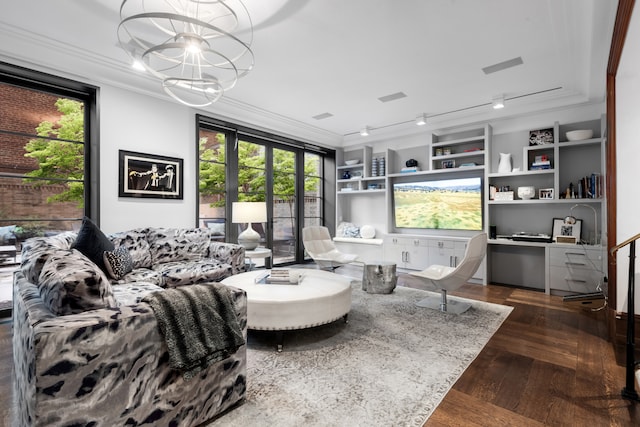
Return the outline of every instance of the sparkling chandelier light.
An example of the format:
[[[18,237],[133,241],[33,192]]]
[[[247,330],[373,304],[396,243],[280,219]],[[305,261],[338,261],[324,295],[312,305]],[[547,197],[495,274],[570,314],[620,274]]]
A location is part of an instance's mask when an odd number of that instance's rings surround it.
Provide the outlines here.
[[[253,25],[245,5],[239,0],[123,0],[120,9],[120,22],[117,33],[120,45],[144,69],[162,81],[165,92],[178,101],[188,106],[203,107],[211,104],[218,100],[226,90],[233,88],[239,78],[244,76],[254,67],[254,57],[251,47],[253,39]]]

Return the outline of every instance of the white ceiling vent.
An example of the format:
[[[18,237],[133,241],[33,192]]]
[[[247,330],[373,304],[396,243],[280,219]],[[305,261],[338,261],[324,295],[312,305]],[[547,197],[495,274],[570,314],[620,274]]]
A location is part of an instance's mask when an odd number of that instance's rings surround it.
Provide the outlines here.
[[[505,61],[489,66],[482,68],[482,70],[485,74],[489,74],[493,73],[523,64],[523,61],[521,57],[517,57],[512,59]]]
[[[332,116],[334,115],[328,112],[326,112],[324,113],[319,114],[311,117],[314,119],[319,120],[325,119],[330,117],[334,117]]]
[[[399,92],[391,94],[378,98],[381,102],[387,102],[407,97],[407,95],[402,92]]]

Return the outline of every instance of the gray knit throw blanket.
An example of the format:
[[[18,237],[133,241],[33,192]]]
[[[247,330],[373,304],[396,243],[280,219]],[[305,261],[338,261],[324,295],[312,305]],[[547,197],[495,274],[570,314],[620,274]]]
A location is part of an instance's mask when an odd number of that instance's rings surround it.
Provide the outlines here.
[[[182,371],[184,379],[188,380],[211,364],[224,359],[237,351],[245,343],[228,288],[220,284],[186,285],[151,293],[143,298],[153,309],[161,334],[164,338],[168,349],[171,367]]]

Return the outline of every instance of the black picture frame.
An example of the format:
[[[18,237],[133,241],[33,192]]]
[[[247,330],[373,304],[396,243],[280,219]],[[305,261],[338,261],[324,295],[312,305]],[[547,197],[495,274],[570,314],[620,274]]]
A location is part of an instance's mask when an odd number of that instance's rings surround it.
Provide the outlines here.
[[[554,218],[552,228],[552,237],[555,242],[558,236],[566,236],[575,237],[577,243],[581,241],[582,221],[581,219],[576,219],[574,224],[566,224],[564,218]]]
[[[547,128],[545,129],[533,130],[529,132],[529,146],[546,145],[554,143],[554,128]]]
[[[142,153],[123,150],[119,150],[119,197],[167,199],[183,199],[183,159]]]

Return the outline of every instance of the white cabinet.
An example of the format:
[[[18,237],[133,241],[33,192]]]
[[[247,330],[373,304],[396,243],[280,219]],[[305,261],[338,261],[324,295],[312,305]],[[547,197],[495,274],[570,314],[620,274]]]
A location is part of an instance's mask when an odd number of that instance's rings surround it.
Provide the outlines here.
[[[429,261],[432,266],[434,264],[452,267],[456,267],[462,259],[464,255],[466,243],[465,242],[449,240],[447,239],[428,239],[429,255]]]
[[[435,236],[417,236],[387,235],[384,240],[384,261],[397,263],[398,268],[410,270],[423,270],[432,265],[441,265],[455,267],[462,261],[466,250],[468,239],[464,238]],[[485,260],[471,279],[475,282],[484,283]]]
[[[549,285],[550,291],[557,290],[572,293],[586,293],[595,292],[598,285],[604,286],[602,281],[604,277],[603,268],[604,253],[602,247],[588,247],[581,245],[572,245],[566,248],[560,247],[551,247],[549,250],[549,257],[548,261],[549,271]]]
[[[386,261],[393,262],[400,268],[415,270],[421,270],[426,269],[431,264],[429,258],[429,250],[426,239],[418,237],[401,237],[396,235],[386,237],[384,243],[384,252]]]

